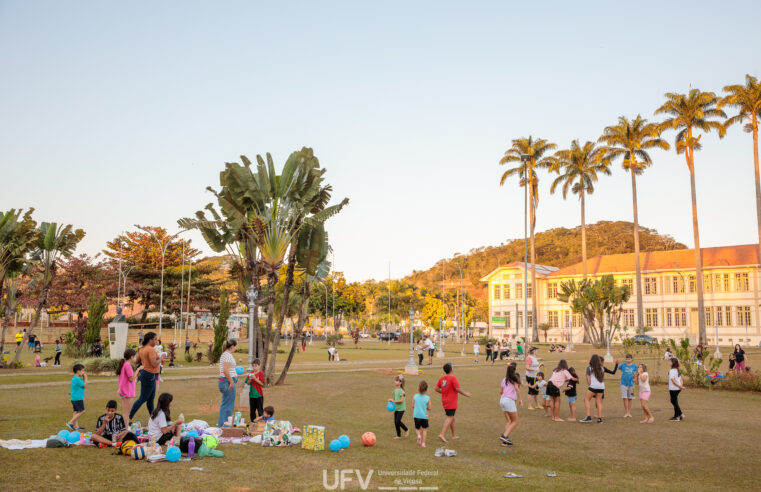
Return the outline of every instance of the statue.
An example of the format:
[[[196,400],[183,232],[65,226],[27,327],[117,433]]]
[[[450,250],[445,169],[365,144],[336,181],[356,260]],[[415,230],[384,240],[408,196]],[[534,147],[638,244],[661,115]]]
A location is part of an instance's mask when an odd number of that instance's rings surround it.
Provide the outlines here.
[[[112,321],[112,323],[119,323],[126,322],[126,318],[122,313],[122,306],[118,305],[116,309],[116,315]]]

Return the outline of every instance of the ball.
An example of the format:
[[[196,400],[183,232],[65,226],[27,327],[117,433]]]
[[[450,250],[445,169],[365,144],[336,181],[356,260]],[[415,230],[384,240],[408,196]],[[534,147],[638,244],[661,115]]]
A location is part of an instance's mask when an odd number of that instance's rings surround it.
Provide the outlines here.
[[[335,439],[331,441],[329,445],[329,449],[334,452],[336,452],[342,449],[341,442],[337,439]]]
[[[75,431],[73,431],[68,434],[67,439],[69,443],[75,443],[79,442],[80,438],[80,433]]]
[[[146,454],[144,446],[140,445],[137,445],[133,447],[131,454],[134,460],[141,460],[145,458]]]
[[[342,448],[345,449],[349,447],[350,443],[350,438],[346,435],[341,435],[338,439],[340,443]]]
[[[242,375],[244,371],[243,367],[241,366],[237,366],[235,370],[237,375]]]
[[[172,446],[167,449],[167,450],[165,455],[168,462],[176,462],[180,460],[181,454],[180,448],[176,446]]]
[[[389,401],[387,404],[387,408],[386,406],[387,411],[391,412],[395,410],[395,405],[393,402]]]
[[[209,449],[213,449],[216,448],[219,443],[219,439],[216,437],[212,435],[207,435],[203,437],[203,442]]]
[[[368,447],[373,446],[376,442],[376,437],[374,433],[370,432],[367,432],[362,435],[361,441],[364,446]]]

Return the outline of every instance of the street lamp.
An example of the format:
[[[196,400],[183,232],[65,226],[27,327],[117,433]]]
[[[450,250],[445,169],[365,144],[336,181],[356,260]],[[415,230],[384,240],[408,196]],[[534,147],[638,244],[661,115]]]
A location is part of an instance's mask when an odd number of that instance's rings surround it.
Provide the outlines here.
[[[248,306],[248,322],[249,330],[248,328],[249,348],[248,360],[249,368],[252,364],[254,359],[254,311],[256,307],[257,292],[252,281],[247,292]]]
[[[439,342],[439,348],[437,354],[437,358],[444,358],[445,354],[443,350],[444,342],[443,330],[444,328],[444,305],[445,301],[444,296],[445,272],[444,267],[444,263],[442,263],[442,309],[440,319]]]
[[[418,371],[418,369],[415,363],[414,356],[413,334],[414,328],[414,317],[415,311],[411,306],[409,310],[410,324],[410,347],[409,360],[407,365],[405,368],[405,374],[416,375]]]
[[[719,347],[718,329],[718,325],[716,323],[715,326],[715,342],[716,348],[714,356],[717,359],[721,357],[721,353]]]
[[[528,229],[527,220],[528,196],[527,191],[529,183],[526,166],[530,159],[529,154],[521,154],[520,158],[523,165],[522,171],[524,184],[524,281],[523,285],[524,291],[524,314],[523,318],[524,324],[524,344],[528,350],[529,337],[528,332],[528,290],[527,286],[528,252]]]

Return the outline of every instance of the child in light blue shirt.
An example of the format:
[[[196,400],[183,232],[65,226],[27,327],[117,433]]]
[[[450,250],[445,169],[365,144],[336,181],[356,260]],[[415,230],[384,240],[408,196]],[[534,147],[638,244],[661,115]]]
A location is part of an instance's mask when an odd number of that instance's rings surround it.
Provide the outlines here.
[[[73,409],[73,415],[71,420],[67,423],[67,427],[73,431],[82,431],[86,429],[78,425],[78,419],[85,413],[84,401],[85,393],[85,389],[87,382],[87,377],[83,364],[75,364],[73,367],[74,376],[72,378],[70,388],[70,398]]]
[[[426,394],[428,387],[427,382],[423,380],[419,384],[419,392],[413,396],[413,400],[414,412],[413,410],[414,423],[417,435],[417,444],[423,447],[426,447],[426,440],[427,430],[429,426],[428,417],[428,413],[430,410],[430,397]]]
[[[634,389],[635,373],[637,372],[638,366],[632,362],[633,358],[631,354],[626,354],[625,358],[625,362],[620,364],[617,369],[621,371],[620,385],[622,398],[625,411],[624,418],[632,418],[631,411],[632,401],[634,397]]]

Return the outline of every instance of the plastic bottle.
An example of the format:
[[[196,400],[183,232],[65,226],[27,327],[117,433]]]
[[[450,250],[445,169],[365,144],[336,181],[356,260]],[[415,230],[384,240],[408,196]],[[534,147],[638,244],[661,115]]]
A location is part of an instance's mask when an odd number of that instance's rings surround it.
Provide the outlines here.
[[[195,438],[191,437],[188,442],[188,457],[192,459],[194,457],[195,449]]]

